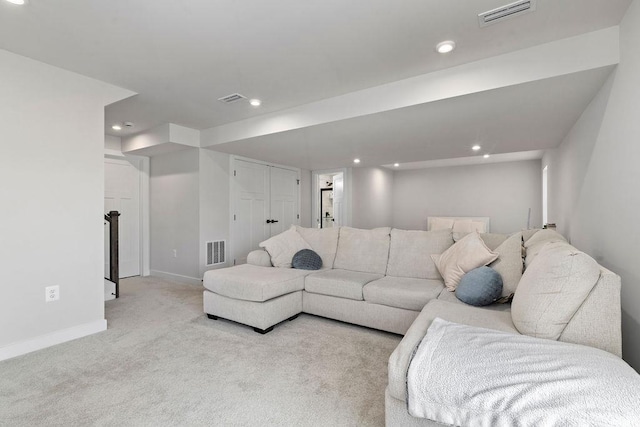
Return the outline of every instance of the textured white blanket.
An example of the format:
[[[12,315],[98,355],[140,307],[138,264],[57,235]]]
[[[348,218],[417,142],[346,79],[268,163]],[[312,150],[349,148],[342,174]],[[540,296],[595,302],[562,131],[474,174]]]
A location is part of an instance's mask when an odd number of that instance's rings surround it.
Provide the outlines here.
[[[407,372],[408,410],[413,417],[426,418],[446,424],[468,426],[640,426],[640,376],[626,363],[612,354],[594,348],[456,324],[436,318],[415,353]]]

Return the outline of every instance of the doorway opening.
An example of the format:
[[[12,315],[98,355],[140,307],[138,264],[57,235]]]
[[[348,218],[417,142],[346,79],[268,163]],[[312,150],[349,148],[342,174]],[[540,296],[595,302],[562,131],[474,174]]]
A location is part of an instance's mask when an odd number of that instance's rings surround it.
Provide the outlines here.
[[[349,219],[348,192],[346,170],[317,171],[313,172],[313,203],[314,223],[316,228],[328,228],[339,227],[350,223]]]

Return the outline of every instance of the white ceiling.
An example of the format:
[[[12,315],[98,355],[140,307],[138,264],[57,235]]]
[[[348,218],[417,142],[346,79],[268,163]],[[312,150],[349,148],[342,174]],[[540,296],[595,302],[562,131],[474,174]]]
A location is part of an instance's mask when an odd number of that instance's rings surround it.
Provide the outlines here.
[[[613,67],[603,67],[598,69],[473,94],[355,118],[212,146],[215,150],[312,170],[352,166],[353,158],[361,158],[360,166],[374,166],[397,162],[401,163],[428,160],[462,158],[474,155],[471,146],[478,142],[483,148],[476,155],[520,152],[556,147],[562,140],[610,73]]]
[[[22,8],[0,0],[0,48],[130,89],[140,94],[106,108],[106,132],[114,122],[134,121],[134,133],[166,122],[203,129],[393,81],[618,24],[631,0],[538,0],[538,11],[482,29],[478,26],[476,14],[503,5],[511,0],[271,0],[134,0],[89,1],[85,0],[30,1]],[[358,150],[366,150],[373,164],[420,159],[415,156],[425,155],[425,145],[440,147],[427,158],[434,159],[455,154],[457,149],[444,143],[454,138],[490,138],[493,127],[479,126],[483,120],[493,121],[514,109],[496,104],[499,99],[512,101],[536,94],[532,88],[497,91],[492,94],[464,97],[470,104],[455,100],[391,112],[334,125],[313,127],[305,131],[305,146],[294,149],[320,153],[328,135],[347,142],[340,153],[350,157]],[[526,132],[514,124],[490,147],[498,152],[555,142],[591,92],[587,86],[600,84],[603,76],[596,72],[562,83],[575,85],[577,93],[562,99],[545,98],[517,104],[535,117],[536,128]],[[468,129],[460,130],[461,124],[448,122],[447,132],[433,128],[410,127],[407,123],[419,122],[425,113],[444,116],[446,112],[454,113],[462,108],[473,116],[465,118]],[[234,92],[263,99],[263,107],[253,108],[246,103],[223,105],[215,99]],[[445,57],[434,52],[435,44],[448,38],[457,41],[458,49]],[[292,147],[286,139],[270,147]],[[295,160],[312,167],[310,158]],[[528,128],[519,114],[515,122]],[[487,101],[497,108],[488,112]],[[389,141],[399,141],[392,150]],[[474,117],[473,107],[481,107]],[[560,124],[557,115],[566,119]]]

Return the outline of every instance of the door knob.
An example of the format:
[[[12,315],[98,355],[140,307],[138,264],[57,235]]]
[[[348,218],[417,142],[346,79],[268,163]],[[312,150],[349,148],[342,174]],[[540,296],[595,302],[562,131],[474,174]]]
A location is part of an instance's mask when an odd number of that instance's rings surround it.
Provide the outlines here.
[[[266,221],[267,225],[268,224],[272,223],[272,220],[268,219]]]
[[[268,219],[266,221],[267,224],[275,223],[279,222],[278,220]]]

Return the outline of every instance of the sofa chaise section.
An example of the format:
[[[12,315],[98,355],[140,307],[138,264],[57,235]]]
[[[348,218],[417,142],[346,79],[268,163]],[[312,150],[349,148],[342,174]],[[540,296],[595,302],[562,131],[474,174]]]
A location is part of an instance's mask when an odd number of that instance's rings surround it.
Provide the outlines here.
[[[442,425],[432,420],[412,417],[407,410],[407,371],[413,353],[426,334],[429,327],[436,317],[447,321],[515,334],[521,333],[516,326],[510,310],[498,310],[468,306],[452,298],[453,294],[445,291],[440,295],[439,299],[430,301],[423,309],[390,357],[388,368],[389,381],[385,396],[386,426],[431,426]],[[564,328],[557,341],[591,346],[621,357],[620,302],[620,277],[605,268],[598,266],[600,274],[593,288]],[[578,251],[565,242],[564,247],[571,251]],[[529,267],[536,261],[530,260]]]
[[[208,271],[204,277],[203,284],[205,288],[203,296],[204,310],[208,317],[214,319],[219,317],[254,327],[256,332],[265,333],[270,331],[274,325],[283,321],[297,316],[302,310],[302,290],[304,286],[304,278],[311,272],[304,270],[262,267],[249,264],[245,264],[231,268]]]

